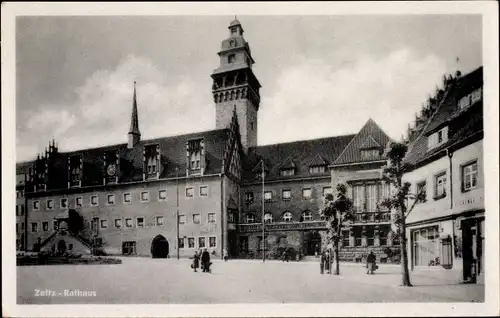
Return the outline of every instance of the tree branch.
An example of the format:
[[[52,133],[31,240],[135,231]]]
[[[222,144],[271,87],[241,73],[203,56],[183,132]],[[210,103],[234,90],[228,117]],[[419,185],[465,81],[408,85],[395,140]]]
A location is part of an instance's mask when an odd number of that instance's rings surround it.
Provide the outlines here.
[[[413,210],[416,205],[422,201],[421,197],[425,190],[423,188],[416,194],[415,199],[412,205],[405,215],[404,217],[405,221],[408,216]]]

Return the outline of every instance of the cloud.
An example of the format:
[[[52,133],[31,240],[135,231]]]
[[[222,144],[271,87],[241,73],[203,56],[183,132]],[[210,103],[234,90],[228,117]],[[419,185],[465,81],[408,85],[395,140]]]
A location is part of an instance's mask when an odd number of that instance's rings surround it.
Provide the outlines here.
[[[215,128],[214,110],[211,99],[201,98],[195,82],[187,76],[173,85],[166,85],[165,76],[155,64],[148,58],[130,55],[124,58],[114,70],[98,70],[86,79],[83,85],[75,89],[76,100],[70,105],[44,105],[28,119],[25,130],[18,131],[17,146],[17,160],[29,159],[36,156],[35,148],[39,153],[52,137],[56,138],[62,151],[66,151],[126,142],[127,134],[129,129],[133,94],[133,82],[137,80],[137,94],[140,130],[143,139],[211,129]]]
[[[380,59],[375,59],[370,56],[363,56],[355,62],[336,69],[329,63],[320,59],[310,60],[303,58],[301,62],[285,68],[277,78],[279,84],[276,90],[264,97],[259,113],[259,143],[264,144],[338,135],[357,132],[371,116],[390,137],[399,139],[429,93],[433,92],[446,70],[446,63],[434,55],[420,56],[408,49],[394,50],[388,55]],[[279,120],[280,124],[280,132],[275,134],[271,133]]]

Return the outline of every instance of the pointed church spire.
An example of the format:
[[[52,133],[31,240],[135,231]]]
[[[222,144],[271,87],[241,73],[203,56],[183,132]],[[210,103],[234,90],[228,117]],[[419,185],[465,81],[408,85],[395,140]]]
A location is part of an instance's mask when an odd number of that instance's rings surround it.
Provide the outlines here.
[[[134,81],[133,106],[132,108],[131,123],[130,129],[128,135],[128,148],[133,148],[140,140],[140,135],[138,117],[137,103],[136,90],[136,82]]]

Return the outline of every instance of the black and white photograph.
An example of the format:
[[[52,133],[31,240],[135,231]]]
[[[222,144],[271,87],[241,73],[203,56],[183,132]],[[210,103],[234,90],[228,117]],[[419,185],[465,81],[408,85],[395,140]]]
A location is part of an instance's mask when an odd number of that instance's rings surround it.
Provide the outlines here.
[[[458,2],[381,2],[157,3],[44,3],[2,3],[2,233],[3,311],[6,316],[386,316],[494,315],[499,313],[498,192],[498,3],[488,1]]]

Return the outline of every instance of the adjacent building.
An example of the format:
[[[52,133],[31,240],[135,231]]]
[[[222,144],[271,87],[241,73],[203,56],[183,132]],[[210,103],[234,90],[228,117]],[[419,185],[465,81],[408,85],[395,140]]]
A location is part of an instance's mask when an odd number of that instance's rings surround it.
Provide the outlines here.
[[[450,270],[456,272],[457,277],[464,281],[475,281],[484,277],[484,226],[485,216],[484,193],[483,130],[483,71],[481,67],[462,77],[458,72],[456,77],[444,77],[444,88],[437,91],[436,98],[431,98],[422,110],[422,114],[417,118],[415,127],[410,127],[408,138],[409,149],[406,160],[413,165],[413,169],[404,175],[404,180],[411,183],[413,192],[425,191],[427,199],[426,203],[418,203],[407,219],[408,254],[412,268],[432,267]]]

